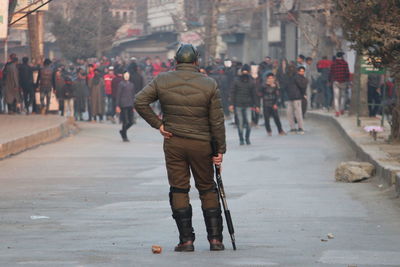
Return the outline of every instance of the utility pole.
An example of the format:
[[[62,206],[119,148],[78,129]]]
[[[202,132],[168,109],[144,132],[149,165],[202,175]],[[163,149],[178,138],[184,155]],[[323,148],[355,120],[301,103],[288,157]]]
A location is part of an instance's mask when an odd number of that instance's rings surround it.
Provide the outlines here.
[[[38,11],[36,16],[37,20],[37,44],[38,48],[37,49],[39,62],[42,62],[44,59],[44,16],[44,12],[42,11]]]
[[[43,61],[44,57],[44,13],[43,11],[39,11],[28,15],[28,31],[29,35],[30,49],[32,61],[33,61],[37,64],[39,64]]]
[[[9,12],[10,8],[9,7],[9,1],[5,0],[0,0],[1,5],[0,10],[0,40],[4,39],[4,62],[7,62],[8,54],[8,38],[9,26],[8,26],[11,15]]]
[[[261,18],[262,24],[262,29],[261,27],[262,35],[262,56],[264,59],[264,57],[269,55],[269,49],[268,32],[269,20],[268,22],[269,16],[268,12],[269,10],[267,0],[260,0],[259,3],[261,7],[261,11],[262,19]]]
[[[102,3],[99,3],[98,13],[97,28],[96,48],[96,56],[99,60],[101,58],[102,54],[102,47],[101,43],[102,39],[102,31],[103,33],[102,24],[103,5]]]
[[[38,48],[38,44],[37,46],[38,41],[37,24],[37,18],[36,13],[31,13],[33,14],[28,15],[28,32],[29,36],[30,50],[32,61],[33,61],[37,64],[40,63],[38,55],[39,55]]]
[[[206,64],[209,64],[211,59],[215,57],[216,55],[217,46],[218,26],[218,19],[220,11],[220,6],[221,0],[207,0],[207,17],[206,21],[205,42],[205,60]]]

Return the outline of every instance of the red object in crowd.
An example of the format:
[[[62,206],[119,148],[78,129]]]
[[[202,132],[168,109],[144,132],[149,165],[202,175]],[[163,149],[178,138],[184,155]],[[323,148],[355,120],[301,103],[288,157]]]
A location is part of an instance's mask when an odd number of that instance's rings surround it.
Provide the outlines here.
[[[326,68],[330,68],[333,62],[332,61],[327,59],[323,59],[323,60],[318,61],[317,66],[317,68],[322,69]]]
[[[113,74],[106,74],[104,75],[104,79],[105,91],[106,95],[112,95],[112,81],[116,76]]]
[[[386,96],[390,98],[393,97],[394,89],[394,83],[388,80],[387,82],[386,80],[387,92],[388,95]]]
[[[331,80],[332,82],[336,81],[340,83],[348,82],[350,78],[350,74],[348,64],[346,61],[340,58],[338,59],[337,59],[332,63],[330,75],[331,75]]]
[[[156,77],[161,71],[162,73],[162,68],[161,63],[159,64],[155,63],[151,64],[153,65],[153,77]]]
[[[107,67],[111,66],[111,63],[108,59],[107,61],[103,61],[101,64],[101,66]]]
[[[94,72],[95,68],[93,68],[93,69],[88,71],[87,78],[88,81],[94,78],[95,74]]]

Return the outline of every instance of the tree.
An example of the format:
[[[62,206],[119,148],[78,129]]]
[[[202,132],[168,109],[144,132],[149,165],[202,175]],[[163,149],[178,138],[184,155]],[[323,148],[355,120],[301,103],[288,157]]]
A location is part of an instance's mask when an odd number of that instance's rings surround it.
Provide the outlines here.
[[[379,0],[335,0],[337,5],[337,9],[342,21],[342,27],[346,35],[346,38],[353,43],[353,48],[360,54],[365,54],[369,56],[376,67],[384,67],[388,68],[395,79],[397,100],[396,104],[392,111],[391,128],[391,137],[394,142],[400,143],[400,49],[400,1],[396,0],[387,0],[383,1]]]
[[[331,48],[332,52],[335,50],[338,51],[342,50],[342,38],[335,33],[338,29],[338,21],[334,15],[334,5],[331,0],[309,0],[295,1],[291,10],[288,10],[283,0],[279,0],[279,5],[281,10],[287,12],[287,19],[296,25],[300,30],[301,35],[311,48],[311,57],[315,58],[322,53],[321,48],[327,47]]]
[[[207,0],[207,16],[205,22],[205,36],[204,40],[205,46],[205,61],[207,65],[212,57],[213,59],[216,55],[217,46],[218,28],[218,18],[220,14],[220,8],[221,0]]]
[[[111,48],[113,38],[116,31],[121,26],[121,22],[113,17],[109,9],[110,5],[109,0],[88,0],[79,2],[73,7],[73,11],[71,17],[65,17],[59,13],[52,13],[51,20],[53,25],[51,29],[64,56],[69,59],[74,61],[78,58],[99,57]]]

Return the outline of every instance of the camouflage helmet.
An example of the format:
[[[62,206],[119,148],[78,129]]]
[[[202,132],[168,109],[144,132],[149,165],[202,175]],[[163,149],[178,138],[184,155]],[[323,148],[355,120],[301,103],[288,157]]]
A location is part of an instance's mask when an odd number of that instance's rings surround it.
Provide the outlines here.
[[[196,48],[191,44],[181,44],[181,45],[177,51],[176,53],[175,60],[179,63],[193,63],[197,61],[199,56],[199,54]]]

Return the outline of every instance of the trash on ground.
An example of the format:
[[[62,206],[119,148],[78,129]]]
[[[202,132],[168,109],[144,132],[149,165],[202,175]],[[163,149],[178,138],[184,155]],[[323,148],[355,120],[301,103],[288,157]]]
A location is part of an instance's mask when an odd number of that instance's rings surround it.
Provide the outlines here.
[[[29,217],[33,220],[46,219],[51,219],[47,216],[36,216],[34,215]]]
[[[330,233],[327,235],[328,239],[334,239],[334,235],[331,233]]]
[[[152,248],[153,255],[154,254],[161,254],[162,250],[162,247],[157,245],[153,245]]]
[[[382,132],[385,130],[380,126],[366,126],[365,125],[364,130],[369,133],[374,131],[377,132]]]
[[[370,134],[376,142],[377,138],[377,134],[384,131],[384,129],[382,127],[378,126],[368,126],[364,127],[364,130]]]

